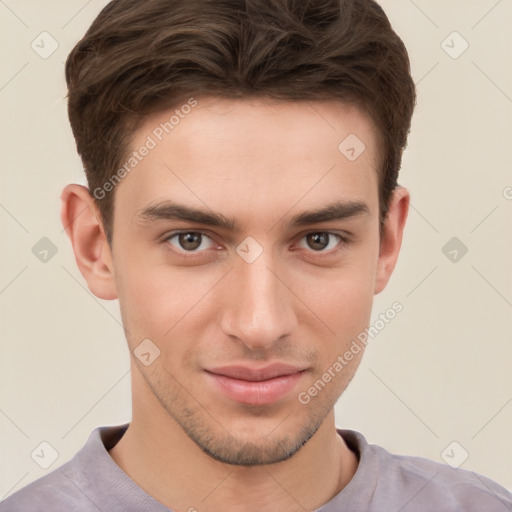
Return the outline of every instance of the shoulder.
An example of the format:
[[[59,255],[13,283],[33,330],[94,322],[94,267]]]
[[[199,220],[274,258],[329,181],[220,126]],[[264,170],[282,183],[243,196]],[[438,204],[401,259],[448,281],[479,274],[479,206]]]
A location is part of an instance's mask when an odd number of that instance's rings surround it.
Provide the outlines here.
[[[512,510],[512,494],[499,484],[482,475],[460,468],[453,468],[446,464],[420,457],[393,454],[378,445],[369,444],[360,433],[352,431],[341,431],[344,438],[359,450],[361,459],[371,466],[374,477],[374,498],[376,502],[392,502],[404,512],[411,511],[469,511],[504,512]]]
[[[411,502],[423,503],[430,509],[456,510],[498,512],[512,509],[512,494],[497,483],[484,476],[474,472],[460,468],[453,468],[446,464],[419,457],[407,456],[391,454],[380,447],[377,449],[381,454],[380,459],[382,463],[381,471],[385,474],[387,463],[394,469],[382,483],[388,486],[395,482],[399,484],[407,496],[410,496]],[[416,492],[407,494],[407,490]],[[412,511],[415,507],[410,507]]]
[[[0,512],[67,512],[71,510],[78,512],[98,512],[100,502],[111,504],[117,499],[113,495],[113,488],[124,485],[127,489],[126,477],[108,454],[107,449],[114,445],[126,430],[128,423],[123,425],[99,427],[91,432],[86,443],[71,459],[52,471],[22,488],[0,502]]]
[[[49,511],[56,512],[74,510],[87,512],[92,511],[97,512],[97,508],[91,501],[88,505],[86,497],[75,482],[77,477],[73,459],[58,468],[25,486],[0,502],[0,512],[38,512]]]

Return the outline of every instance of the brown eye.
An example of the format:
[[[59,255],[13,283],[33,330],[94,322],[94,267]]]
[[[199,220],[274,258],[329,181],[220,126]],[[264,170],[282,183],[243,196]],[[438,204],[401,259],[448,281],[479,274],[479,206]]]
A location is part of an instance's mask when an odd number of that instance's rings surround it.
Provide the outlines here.
[[[178,240],[181,247],[186,250],[194,250],[201,246],[202,236],[200,233],[194,233],[182,233],[178,235]]]
[[[299,246],[310,251],[313,251],[317,253],[333,254],[343,246],[349,244],[349,240],[341,235],[331,232],[310,232],[303,236],[299,244]]]
[[[321,232],[319,233],[313,233],[306,235],[307,241],[309,247],[315,250],[322,250],[329,245],[329,234]]]
[[[214,243],[209,236],[201,232],[183,231],[169,235],[169,236],[163,240],[171,245],[179,252],[199,253],[214,246]]]

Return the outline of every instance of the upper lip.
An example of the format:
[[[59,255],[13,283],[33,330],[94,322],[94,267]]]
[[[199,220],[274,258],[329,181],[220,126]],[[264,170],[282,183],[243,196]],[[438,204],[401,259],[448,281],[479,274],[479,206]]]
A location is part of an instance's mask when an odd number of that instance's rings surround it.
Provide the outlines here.
[[[219,367],[207,370],[210,373],[247,381],[261,381],[271,379],[276,377],[289,375],[301,372],[306,368],[302,366],[296,366],[280,363],[275,363],[264,367],[258,368],[236,365]]]

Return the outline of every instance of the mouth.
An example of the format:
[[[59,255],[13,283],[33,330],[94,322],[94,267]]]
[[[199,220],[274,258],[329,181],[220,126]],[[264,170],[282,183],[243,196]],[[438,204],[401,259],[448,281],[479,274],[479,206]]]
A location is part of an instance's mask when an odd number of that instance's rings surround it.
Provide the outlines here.
[[[296,387],[306,371],[305,367],[282,364],[275,364],[260,368],[241,366],[227,366],[206,370],[206,375],[220,392],[230,399],[243,404],[252,405],[267,405],[284,398]]]

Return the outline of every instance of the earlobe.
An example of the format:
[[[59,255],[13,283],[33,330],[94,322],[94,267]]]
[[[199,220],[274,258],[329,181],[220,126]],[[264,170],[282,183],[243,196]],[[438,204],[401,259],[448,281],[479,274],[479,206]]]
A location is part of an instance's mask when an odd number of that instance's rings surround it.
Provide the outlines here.
[[[61,222],[71,242],[79,270],[85,279],[90,290],[97,297],[106,300],[111,300],[117,298],[111,252],[104,231],[100,215],[92,197],[86,187],[76,184],[72,184],[65,187],[61,195]]]
[[[408,214],[410,201],[410,195],[407,189],[398,185],[394,190],[387,218],[384,224],[380,245],[380,249],[377,266],[374,294],[380,293],[386,286],[396,265],[401,246],[403,234]]]

